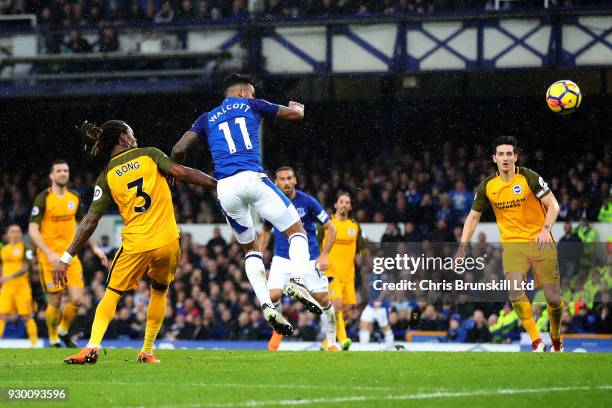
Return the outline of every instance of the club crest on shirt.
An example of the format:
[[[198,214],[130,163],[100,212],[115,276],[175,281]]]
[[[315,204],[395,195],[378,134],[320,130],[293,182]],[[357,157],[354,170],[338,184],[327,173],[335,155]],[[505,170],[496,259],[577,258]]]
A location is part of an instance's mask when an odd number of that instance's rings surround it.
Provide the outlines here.
[[[21,250],[17,248],[15,250],[14,248],[13,255],[15,256],[19,256],[21,252]]]
[[[348,232],[349,236],[353,236],[355,235],[355,231],[354,228],[349,228]]]
[[[75,203],[71,200],[69,201],[68,202],[68,207],[70,210],[74,210],[75,208]]]
[[[522,193],[523,190],[521,186],[517,184],[512,187],[514,194],[518,195]]]
[[[306,212],[304,208],[300,207],[297,208],[298,216],[299,214],[300,218],[303,218],[306,214]]]

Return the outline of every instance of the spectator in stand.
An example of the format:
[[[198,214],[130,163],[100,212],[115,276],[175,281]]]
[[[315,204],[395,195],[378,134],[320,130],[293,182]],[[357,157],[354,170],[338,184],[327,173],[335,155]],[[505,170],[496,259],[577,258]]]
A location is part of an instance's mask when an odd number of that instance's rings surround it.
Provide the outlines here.
[[[564,225],[564,234],[558,243],[558,259],[561,276],[566,277],[573,277],[577,272],[583,248],[582,240],[573,232],[573,228],[571,222],[566,222]]]
[[[164,1],[161,6],[159,10],[155,15],[153,22],[157,24],[166,24],[174,21],[175,11],[170,1]]]
[[[176,14],[175,21],[183,22],[195,20],[196,16],[193,8],[193,4],[191,0],[183,0],[180,2],[180,6]],[[206,1],[201,1],[200,3],[206,3]]]
[[[381,243],[388,243],[399,242],[403,241],[403,237],[400,232],[398,226],[394,223],[389,223],[384,233],[381,238]]]
[[[88,21],[90,26],[96,26],[101,22],[102,18],[102,14],[100,6],[98,4],[92,3],[87,14]]]
[[[569,323],[568,333],[587,333],[592,331],[592,327],[591,320],[587,306],[584,303],[580,308],[578,314],[572,317]]]
[[[98,43],[98,51],[103,53],[110,52],[114,52],[119,51],[119,42],[116,36],[114,29],[110,26],[105,26],[102,31],[101,37]]]
[[[462,180],[457,180],[455,184],[455,188],[449,192],[448,196],[451,202],[451,206],[457,219],[457,222],[462,223],[464,222],[465,218],[470,211],[473,200],[473,194],[466,191],[465,184]]]
[[[232,0],[232,7],[231,12],[229,18],[233,20],[244,20],[248,19],[249,15],[246,4],[244,0]]]
[[[133,23],[139,23],[145,21],[145,14],[139,0],[131,0],[125,13],[125,17],[128,22]]]
[[[608,223],[612,223],[612,196],[607,196],[599,210],[597,220],[600,222]]]
[[[472,319],[466,323],[467,332],[467,336],[466,341],[469,343],[483,343],[491,341],[491,335],[487,326],[484,316],[483,312],[480,310],[475,310]]]
[[[200,1],[196,19],[199,22],[203,22],[206,20],[210,19],[209,6],[207,1]]]
[[[68,35],[68,41],[64,44],[65,52],[70,54],[83,53],[88,53],[92,51],[92,47],[88,41],[82,37],[80,31],[76,30],[71,30]]]

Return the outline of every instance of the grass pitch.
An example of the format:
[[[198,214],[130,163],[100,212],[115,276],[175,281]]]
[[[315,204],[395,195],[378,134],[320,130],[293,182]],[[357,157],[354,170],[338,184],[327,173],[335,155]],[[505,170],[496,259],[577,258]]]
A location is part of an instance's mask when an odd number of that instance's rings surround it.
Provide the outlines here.
[[[198,407],[209,408],[302,406],[307,407],[424,407],[566,407],[597,407],[612,406],[612,354],[595,353],[537,354],[533,353],[347,352],[337,353],[315,352],[207,351],[158,350],[161,365],[140,365],[135,363],[137,350],[111,349],[101,353],[98,363],[92,366],[66,366],[62,359],[71,353],[68,349],[13,350],[3,348],[0,352],[0,387],[5,395],[7,388],[23,388],[66,387],[69,393],[68,402],[20,402],[8,404],[5,396],[0,397],[0,405],[20,407],[62,406],[95,407],[119,406],[130,407]]]

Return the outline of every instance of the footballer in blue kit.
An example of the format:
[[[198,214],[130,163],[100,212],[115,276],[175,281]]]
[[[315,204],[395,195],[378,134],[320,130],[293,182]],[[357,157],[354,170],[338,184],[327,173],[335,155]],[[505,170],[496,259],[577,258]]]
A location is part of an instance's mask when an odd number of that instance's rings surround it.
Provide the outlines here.
[[[314,197],[296,189],[297,179],[293,168],[286,166],[276,169],[274,183],[286,196],[297,210],[308,236],[310,259],[309,268],[304,276],[304,282],[306,287],[323,308],[321,319],[326,338],[328,351],[340,351],[336,344],[336,331],[335,312],[332,304],[328,298],[328,279],[323,273],[328,267],[328,255],[334,243],[336,233],[335,228],[328,215]],[[270,298],[279,312],[281,312],[281,297],[290,282],[291,270],[289,255],[289,243],[285,235],[274,227],[269,221],[264,220],[263,228],[260,234],[262,249],[267,248],[272,232],[274,236],[274,254],[268,278],[268,287],[270,291]],[[329,237],[324,246],[320,252],[317,238],[317,223],[321,224]],[[274,332],[268,344],[268,350],[277,350],[283,337],[280,333]]]
[[[178,163],[182,162],[189,147],[199,139],[206,139],[212,156],[215,176],[218,180],[217,187],[218,199],[230,228],[245,253],[245,270],[250,283],[261,305],[264,318],[276,332],[286,335],[292,334],[293,327],[274,307],[269,295],[262,255],[255,231],[251,214],[252,207],[261,217],[270,221],[274,227],[286,235],[289,245],[288,253],[291,265],[291,278],[286,290],[289,295],[304,304],[307,310],[319,315],[323,313],[322,308],[309,292],[304,283],[304,276],[309,268],[309,247],[308,238],[297,211],[290,201],[269,179],[263,170],[259,142],[259,128],[263,118],[275,118],[294,121],[304,119],[304,105],[291,101],[286,107],[255,98],[255,89],[252,81],[248,76],[233,74],[223,80],[224,98],[220,105],[199,116],[190,128],[173,147],[172,159]]]

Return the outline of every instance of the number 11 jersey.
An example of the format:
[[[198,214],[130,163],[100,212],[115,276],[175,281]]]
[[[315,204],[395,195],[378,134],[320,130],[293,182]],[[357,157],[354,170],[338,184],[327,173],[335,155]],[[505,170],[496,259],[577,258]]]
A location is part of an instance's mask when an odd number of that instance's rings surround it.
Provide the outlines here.
[[[112,201],[116,202],[125,225],[122,231],[122,245],[124,253],[141,253],[165,246],[179,237],[179,230],[175,220],[171,192],[164,175],[169,173],[174,162],[162,152],[154,147],[131,149],[112,157],[96,181],[93,200],[89,212],[104,214]]]
[[[248,171],[263,172],[259,142],[259,127],[263,117],[275,117],[280,106],[260,99],[252,99],[232,97],[228,97],[217,107],[201,115],[195,122],[190,130],[203,137],[207,137],[214,165],[214,175],[219,180],[242,171]]]

